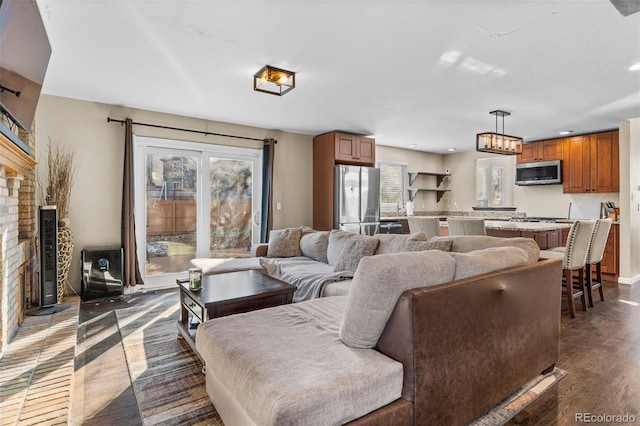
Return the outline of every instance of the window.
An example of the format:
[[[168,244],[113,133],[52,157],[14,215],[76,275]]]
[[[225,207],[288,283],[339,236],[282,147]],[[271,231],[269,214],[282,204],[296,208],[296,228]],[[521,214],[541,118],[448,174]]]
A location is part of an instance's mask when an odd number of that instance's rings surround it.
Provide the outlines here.
[[[380,170],[381,180],[380,184],[381,202],[381,210],[391,210],[395,211],[398,207],[403,208],[406,200],[406,191],[405,178],[407,175],[407,163],[379,161],[378,166]]]
[[[514,178],[513,175],[513,160],[507,156],[503,156],[504,158],[489,158],[476,160],[476,206],[485,207],[499,207],[510,206],[513,200],[512,185],[505,184],[505,182],[512,182]]]

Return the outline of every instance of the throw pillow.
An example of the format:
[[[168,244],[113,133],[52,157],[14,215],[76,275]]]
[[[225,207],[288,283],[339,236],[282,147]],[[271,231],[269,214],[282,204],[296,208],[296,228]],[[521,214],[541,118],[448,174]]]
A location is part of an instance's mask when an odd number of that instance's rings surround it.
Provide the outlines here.
[[[327,252],[330,231],[316,231],[310,228],[304,229],[300,242],[300,248],[302,255],[323,263],[328,263]],[[311,229],[310,232],[306,229]]]
[[[376,253],[377,254],[386,254],[397,253],[407,251],[407,245],[409,241],[427,241],[428,238],[425,232],[417,232],[410,234],[378,234],[374,236],[380,240]]]
[[[328,242],[327,253],[327,257],[329,265],[335,266],[339,258],[340,253],[344,245],[346,238],[360,234],[354,234],[354,233],[341,230],[334,230],[336,229],[330,231]]]
[[[409,241],[406,247],[406,251],[412,252],[413,251],[438,250],[446,252],[450,252],[452,247],[453,241],[449,240],[441,240],[437,241]]]
[[[334,271],[338,272],[345,271],[355,272],[361,259],[366,256],[370,256],[374,255],[379,242],[378,238],[360,238],[360,236],[352,236],[354,237],[347,238],[335,266]]]
[[[300,228],[287,228],[289,229],[274,230],[270,231],[269,238],[267,257],[288,257],[301,256],[302,254],[300,250],[300,241],[302,233]]]
[[[445,283],[453,280],[455,273],[455,261],[449,254],[436,250],[379,255],[362,258],[352,281],[339,331],[339,337],[346,345],[356,348],[374,348],[393,310],[400,295],[406,290]]]
[[[456,280],[513,267],[520,266],[527,264],[528,259],[528,255],[526,251],[517,247],[491,247],[485,249],[473,251],[466,253],[459,253],[453,252],[448,254],[455,259],[456,263],[455,267],[456,271],[455,276]]]

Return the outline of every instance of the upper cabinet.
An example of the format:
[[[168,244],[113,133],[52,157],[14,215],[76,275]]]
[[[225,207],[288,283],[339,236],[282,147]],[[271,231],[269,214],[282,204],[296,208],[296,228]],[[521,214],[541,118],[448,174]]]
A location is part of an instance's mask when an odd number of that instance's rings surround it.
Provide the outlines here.
[[[335,159],[337,163],[351,164],[369,166],[373,166],[375,162],[375,140],[371,138],[356,135],[340,133],[332,133],[334,136],[335,149],[334,147]]]
[[[605,132],[572,137],[564,139],[563,154],[563,193],[596,193],[619,192],[619,148],[618,131]]]
[[[563,159],[563,146],[562,139],[554,139],[552,140],[548,140],[523,144],[522,154],[518,155],[516,159],[517,163],[525,163],[545,161],[558,160]]]

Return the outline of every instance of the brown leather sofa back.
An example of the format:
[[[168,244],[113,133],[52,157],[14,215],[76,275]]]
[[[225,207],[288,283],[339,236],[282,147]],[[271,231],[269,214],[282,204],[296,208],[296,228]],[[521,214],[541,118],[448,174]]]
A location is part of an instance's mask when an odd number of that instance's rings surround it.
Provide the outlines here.
[[[414,403],[414,424],[465,424],[496,404],[523,385],[557,362],[560,330],[561,291],[560,286],[562,270],[560,260],[554,259],[469,278],[437,286],[406,291],[400,298],[375,349],[404,364],[403,398]]]

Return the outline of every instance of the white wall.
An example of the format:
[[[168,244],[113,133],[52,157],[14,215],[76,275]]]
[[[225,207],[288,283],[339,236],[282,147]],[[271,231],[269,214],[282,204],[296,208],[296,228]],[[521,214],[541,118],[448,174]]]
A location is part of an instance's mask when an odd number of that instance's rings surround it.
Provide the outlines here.
[[[85,247],[93,246],[120,245],[120,237],[124,127],[116,123],[107,123],[107,117],[122,119],[130,116],[134,121],[258,138],[275,138],[278,142],[275,152],[274,183],[274,202],[281,202],[283,210],[273,212],[273,227],[278,228],[312,224],[312,137],[309,136],[172,115],[50,96],[41,96],[36,115],[36,144],[37,174],[40,182],[46,184],[46,145],[49,138],[58,141],[75,149],[75,160],[78,168],[71,194],[69,217],[75,240],[69,283],[78,291],[80,287],[80,251]],[[134,134],[144,136],[256,148],[261,148],[261,142],[210,136],[138,126],[134,126]]]
[[[476,173],[475,166],[477,159],[488,158],[489,154],[473,151],[444,155],[444,168],[449,169],[451,174],[449,187],[452,191],[445,196],[447,200],[444,206],[444,210],[461,211],[471,211],[472,207],[476,205],[475,182],[475,177]],[[519,207],[518,211],[523,211]]]
[[[640,117],[620,123],[620,176],[621,182],[620,191],[622,195],[620,201],[620,270],[619,283],[634,284],[640,282],[640,166]]]

